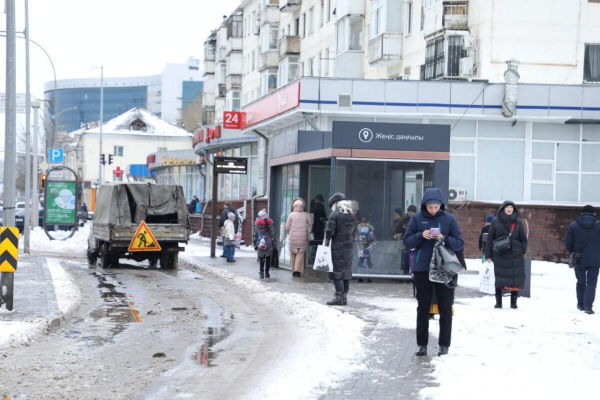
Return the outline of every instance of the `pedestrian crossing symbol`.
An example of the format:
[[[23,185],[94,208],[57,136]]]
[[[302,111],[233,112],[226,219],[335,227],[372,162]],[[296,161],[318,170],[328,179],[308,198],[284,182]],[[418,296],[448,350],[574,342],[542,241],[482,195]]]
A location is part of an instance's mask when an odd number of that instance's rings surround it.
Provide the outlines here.
[[[128,251],[133,252],[162,251],[161,247],[158,241],[153,234],[145,222],[146,221],[142,221],[137,229],[129,246]]]
[[[0,272],[14,273],[17,269],[18,251],[18,246],[19,230],[15,227],[0,227]]]

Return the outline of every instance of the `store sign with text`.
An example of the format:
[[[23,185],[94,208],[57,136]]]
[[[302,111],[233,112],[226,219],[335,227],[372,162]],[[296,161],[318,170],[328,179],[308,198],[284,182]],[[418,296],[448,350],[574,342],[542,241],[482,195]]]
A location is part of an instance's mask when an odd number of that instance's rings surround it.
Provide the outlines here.
[[[238,130],[243,127],[243,122],[245,113],[234,111],[224,111],[223,116],[223,129],[231,129]]]
[[[295,108],[300,105],[300,82],[296,82],[265,97],[249,105],[243,109],[245,120],[242,124],[242,127],[248,127],[256,124]]]

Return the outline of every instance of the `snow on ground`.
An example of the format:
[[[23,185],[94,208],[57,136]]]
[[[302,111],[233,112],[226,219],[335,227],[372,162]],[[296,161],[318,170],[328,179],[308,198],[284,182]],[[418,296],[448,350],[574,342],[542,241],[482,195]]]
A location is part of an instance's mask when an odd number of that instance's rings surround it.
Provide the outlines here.
[[[50,240],[41,226],[31,230],[30,245],[33,252],[53,252],[65,254],[77,255],[81,256],[84,255],[87,249],[90,224],[85,224],[84,226],[79,228],[71,238],[64,240]],[[50,233],[53,237],[60,238],[67,236],[70,232],[59,231]],[[18,243],[22,250],[23,242],[22,238]]]
[[[191,239],[185,247],[185,252],[181,253],[189,256],[202,257],[210,257],[210,243],[204,240]],[[257,256],[256,252],[253,247],[247,246],[242,246],[241,249],[236,249],[234,258],[256,258]],[[222,246],[216,246],[216,253],[218,257],[222,254],[223,250]]]
[[[60,260],[57,259],[47,258],[47,265],[52,277],[57,300],[57,304],[62,317],[68,316],[77,306],[81,300],[81,294],[79,289],[69,274],[61,264]]]
[[[43,319],[38,319],[31,321],[8,321],[0,320],[0,349],[28,343],[32,338],[44,332],[46,328],[46,321]],[[4,309],[0,309],[0,314],[7,311]]]
[[[308,299],[303,295],[279,292],[254,279],[238,276],[222,269],[204,266],[185,253],[183,259],[204,274],[215,276],[225,280],[229,283],[263,299],[266,304],[274,304],[296,320],[297,327],[305,332],[300,335],[305,339],[295,344],[294,351],[285,355],[276,367],[266,371],[262,382],[257,382],[256,388],[249,394],[247,398],[275,398],[296,399],[319,398],[330,387],[336,386],[353,374],[364,369],[365,350],[362,341],[362,330],[367,326],[365,322],[354,316]]]
[[[587,315],[576,309],[575,284],[574,272],[566,265],[534,261],[532,265],[532,299],[519,298],[519,310],[509,309],[509,298],[504,298],[504,308],[498,311],[493,308],[495,301],[492,295],[481,298],[456,299],[452,343],[449,356],[432,358],[434,369],[432,377],[441,386],[425,388],[421,393],[422,397],[434,399],[501,399],[509,397],[522,398],[584,398],[589,396],[589,388],[581,382],[596,382],[600,377],[600,317],[596,315]],[[412,299],[362,298],[356,300],[386,309],[378,312],[389,324],[408,329],[415,329],[416,311],[416,301]],[[479,287],[478,275],[463,275],[458,279],[460,284]],[[437,352],[437,340],[432,336],[429,345],[430,357]],[[439,326],[437,321],[430,324],[430,335],[437,337]],[[476,268],[481,265],[481,260],[469,260],[469,267]]]

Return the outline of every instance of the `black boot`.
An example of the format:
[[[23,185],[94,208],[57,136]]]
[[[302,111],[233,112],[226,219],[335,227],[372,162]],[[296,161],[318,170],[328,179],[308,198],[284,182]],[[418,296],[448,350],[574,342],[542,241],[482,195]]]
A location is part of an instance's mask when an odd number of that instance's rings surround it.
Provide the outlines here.
[[[516,309],[518,308],[517,305],[518,292],[516,291],[512,291],[511,294],[511,309]]]
[[[340,305],[347,305],[347,293],[342,293],[342,304]]]
[[[262,265],[260,266],[259,275],[260,279],[264,279],[264,266]]]
[[[495,295],[496,301],[495,309],[501,309],[502,307],[502,289],[497,288],[496,291]]]
[[[333,299],[325,304],[329,305],[345,305],[343,299],[343,293],[341,292],[336,292]]]
[[[269,268],[267,265],[265,268],[265,276],[266,278],[270,278]]]
[[[446,355],[448,354],[449,348],[446,346],[439,346],[438,356]]]
[[[414,354],[417,356],[426,356],[427,354],[427,346],[418,346],[417,352]]]

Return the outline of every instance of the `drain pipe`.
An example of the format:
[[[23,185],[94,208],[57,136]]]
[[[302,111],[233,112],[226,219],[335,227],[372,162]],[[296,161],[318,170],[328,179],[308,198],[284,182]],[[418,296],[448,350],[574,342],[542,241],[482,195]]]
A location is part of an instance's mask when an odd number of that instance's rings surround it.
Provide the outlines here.
[[[255,205],[256,199],[266,196],[267,192],[267,188],[268,166],[269,140],[267,136],[255,129],[254,132],[265,140],[264,157],[264,189],[262,195],[257,195],[252,197],[251,202],[251,223],[254,224],[255,218]]]
[[[503,116],[508,117],[513,117],[516,113],[518,90],[518,82],[520,78],[518,71],[518,69],[520,62],[514,59],[506,60],[508,67],[504,74],[505,82],[505,94],[502,109]]]

